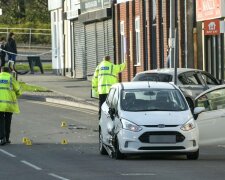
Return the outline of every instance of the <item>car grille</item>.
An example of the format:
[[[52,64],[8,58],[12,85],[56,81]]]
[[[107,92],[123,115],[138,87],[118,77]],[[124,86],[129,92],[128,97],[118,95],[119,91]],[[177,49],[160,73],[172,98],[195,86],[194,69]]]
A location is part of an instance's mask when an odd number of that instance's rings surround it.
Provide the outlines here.
[[[182,146],[164,146],[162,147],[158,146],[156,147],[140,147],[139,150],[181,150],[186,148]]]
[[[151,143],[150,140],[151,136],[162,136],[167,137],[168,135],[168,138],[174,135],[175,137],[174,143],[183,142],[185,138],[181,133],[174,131],[158,131],[154,132],[146,132],[142,134],[139,138],[140,141],[144,143]],[[167,143],[165,142],[153,142],[156,143]]]
[[[157,128],[160,126],[158,125],[144,125],[144,127]],[[165,125],[164,127],[166,128],[167,127],[176,127],[180,125]]]

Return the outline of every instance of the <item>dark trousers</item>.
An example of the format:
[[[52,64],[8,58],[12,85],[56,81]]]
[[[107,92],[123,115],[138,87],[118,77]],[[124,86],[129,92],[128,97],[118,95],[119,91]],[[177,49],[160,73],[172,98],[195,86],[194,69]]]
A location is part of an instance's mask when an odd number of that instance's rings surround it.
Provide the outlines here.
[[[0,67],[5,66],[5,56],[1,56],[0,59],[1,60]]]
[[[6,138],[6,140],[9,140],[11,128],[11,124],[12,116],[13,113],[5,112],[0,112],[0,139]]]
[[[108,94],[99,94],[99,120],[101,116],[101,107],[102,105],[106,100]]]

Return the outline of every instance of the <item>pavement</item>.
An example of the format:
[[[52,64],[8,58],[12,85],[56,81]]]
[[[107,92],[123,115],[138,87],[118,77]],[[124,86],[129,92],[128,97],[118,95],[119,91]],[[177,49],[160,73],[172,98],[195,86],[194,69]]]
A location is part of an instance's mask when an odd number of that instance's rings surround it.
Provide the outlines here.
[[[17,80],[24,82],[28,84],[44,87],[50,90],[50,92],[25,92],[21,97],[21,98],[26,99],[42,101],[64,105],[71,106],[88,109],[91,110],[98,111],[98,99],[91,98],[91,81],[82,79],[74,79],[64,76],[59,76],[54,74],[50,72],[46,72],[42,74],[38,72],[34,74],[19,75]]]

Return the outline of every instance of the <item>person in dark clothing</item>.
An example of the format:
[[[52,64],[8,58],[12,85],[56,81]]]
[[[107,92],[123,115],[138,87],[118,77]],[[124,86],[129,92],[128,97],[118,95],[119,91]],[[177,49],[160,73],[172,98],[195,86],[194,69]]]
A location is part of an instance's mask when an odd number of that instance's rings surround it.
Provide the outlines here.
[[[0,59],[1,63],[0,61],[0,67],[5,66],[5,62],[6,52],[5,53],[6,47],[6,42],[4,37],[1,37],[0,40],[0,49],[1,47],[0,52]]]
[[[10,32],[8,38],[7,45],[6,43],[6,48],[8,52],[7,55],[8,53],[8,59],[10,65],[10,61],[11,62],[15,63],[16,60],[17,50],[16,42],[14,38],[15,36],[13,32]]]

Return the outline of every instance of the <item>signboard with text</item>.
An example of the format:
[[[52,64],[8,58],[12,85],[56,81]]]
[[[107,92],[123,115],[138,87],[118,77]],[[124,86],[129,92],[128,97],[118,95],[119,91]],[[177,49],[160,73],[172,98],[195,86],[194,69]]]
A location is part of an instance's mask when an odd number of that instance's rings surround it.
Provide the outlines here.
[[[207,35],[219,35],[220,33],[220,20],[218,19],[214,20],[208,20],[204,21],[204,34]]]
[[[52,0],[48,0],[48,10],[54,10],[60,8],[62,8],[63,2],[62,4],[62,0],[53,0],[55,1]]]
[[[224,17],[225,17],[225,1],[223,0],[196,0],[196,17],[197,21],[201,21],[213,19]]]
[[[81,13],[89,12],[92,11],[104,8],[111,7],[111,1],[109,0],[80,0],[80,3]]]

